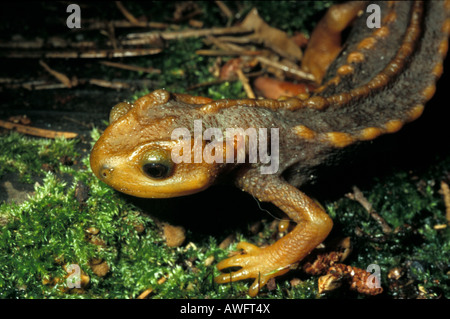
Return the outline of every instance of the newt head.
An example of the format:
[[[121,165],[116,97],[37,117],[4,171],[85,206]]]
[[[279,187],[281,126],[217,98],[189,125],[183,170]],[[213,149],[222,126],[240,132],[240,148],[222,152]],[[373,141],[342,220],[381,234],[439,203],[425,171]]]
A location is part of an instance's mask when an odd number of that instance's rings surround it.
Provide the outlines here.
[[[207,103],[211,99],[180,94],[172,94],[164,90],[157,90],[139,99],[132,104],[126,103],[120,103],[111,109],[110,118],[110,124],[96,143],[91,151],[90,160],[91,169],[96,176],[110,186],[121,192],[137,197],[152,198],[163,198],[187,195],[201,191],[213,184],[223,164],[202,162],[195,163],[193,159],[194,153],[190,152],[189,156],[182,157],[183,161],[174,161],[173,154],[183,156],[186,149],[186,139],[172,139],[172,134],[175,129],[192,125],[186,120],[198,117],[198,106]],[[189,138],[189,147],[194,146],[193,138]],[[202,141],[201,150],[206,145]]]

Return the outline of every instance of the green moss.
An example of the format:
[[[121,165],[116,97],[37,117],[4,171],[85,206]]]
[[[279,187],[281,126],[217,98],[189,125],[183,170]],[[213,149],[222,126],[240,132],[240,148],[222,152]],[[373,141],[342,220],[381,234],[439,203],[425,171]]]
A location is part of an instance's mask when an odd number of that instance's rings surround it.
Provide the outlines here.
[[[447,224],[444,205],[442,196],[439,192],[441,175],[446,171],[450,164],[450,157],[435,160],[436,164],[423,172],[407,171],[399,171],[381,179],[377,178],[373,187],[364,191],[366,197],[380,216],[393,228],[393,234],[384,234],[381,228],[375,220],[369,217],[367,213],[361,205],[347,198],[343,198],[327,206],[331,216],[344,235],[351,236],[356,251],[346,263],[365,269],[372,263],[380,266],[383,286],[387,287],[397,283],[387,277],[389,271],[395,267],[401,267],[404,272],[404,277],[398,282],[409,280],[414,292],[408,293],[392,289],[385,292],[392,297],[415,297],[419,292],[419,286],[431,291],[439,291],[445,296],[449,296],[450,292],[448,269],[450,262],[450,228],[437,229],[433,226]],[[361,228],[366,235],[361,237],[355,234],[356,227]]]
[[[45,164],[50,168],[57,169],[61,167],[61,158],[65,156],[74,157],[78,155],[73,146],[78,142],[75,140],[67,140],[62,138],[58,138],[53,141],[43,139],[29,138],[15,132],[9,134],[0,138],[0,177],[8,172],[19,172],[21,181],[30,183],[33,182],[32,175],[42,175],[43,169],[42,165]]]

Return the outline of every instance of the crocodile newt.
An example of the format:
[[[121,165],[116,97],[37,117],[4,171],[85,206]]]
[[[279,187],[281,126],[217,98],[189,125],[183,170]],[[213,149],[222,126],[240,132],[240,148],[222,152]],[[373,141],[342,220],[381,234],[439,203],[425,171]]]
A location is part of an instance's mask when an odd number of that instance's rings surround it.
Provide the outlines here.
[[[407,123],[416,119],[423,113],[425,103],[435,94],[436,82],[443,72],[443,61],[447,52],[450,29],[450,0],[442,1],[380,2],[380,26],[372,29],[367,26],[369,3],[353,2],[333,6],[319,23],[312,35],[302,62],[302,68],[314,75],[320,84],[311,94],[279,99],[231,99],[213,100],[208,98],[157,90],[131,103],[120,103],[111,110],[110,123],[91,151],[90,162],[92,170],[99,179],[119,191],[136,197],[161,198],[187,195],[201,191],[216,183],[221,183],[223,176],[231,177],[237,187],[262,201],[271,202],[287,214],[296,224],[295,228],[272,245],[262,248],[244,241],[236,246],[244,252],[217,263],[219,271],[231,267],[241,267],[232,273],[220,273],[214,280],[220,283],[254,278],[248,293],[254,297],[269,279],[287,273],[291,265],[301,260],[326,238],[332,228],[333,222],[322,207],[300,190],[324,164],[338,162],[344,152],[381,135],[397,132]],[[190,148],[197,142],[193,138],[196,120],[201,120],[203,132],[210,128],[218,128],[225,133],[225,128],[278,128],[278,169],[269,175],[261,172],[262,162],[195,161],[181,145],[187,140],[172,138],[173,130],[183,127],[190,135]],[[215,151],[236,153],[244,151],[234,139],[232,144],[215,143]],[[341,32],[351,24],[352,28],[344,44],[340,43]],[[186,156],[184,161],[173,161],[174,149]],[[212,140],[203,140],[200,145],[201,152],[207,149]],[[249,149],[244,147],[245,155],[249,155]],[[274,141],[267,139],[268,144]]]

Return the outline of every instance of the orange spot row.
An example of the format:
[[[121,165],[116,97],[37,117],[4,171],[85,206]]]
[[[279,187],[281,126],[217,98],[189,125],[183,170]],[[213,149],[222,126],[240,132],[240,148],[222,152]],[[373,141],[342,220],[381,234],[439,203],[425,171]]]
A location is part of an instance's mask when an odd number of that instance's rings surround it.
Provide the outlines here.
[[[361,52],[356,51],[349,53],[349,54],[347,58],[347,62],[350,63],[362,63],[364,60],[365,59],[363,54]]]
[[[374,31],[373,35],[376,37],[380,38],[384,38],[388,36],[389,34],[389,28],[387,26],[383,26],[381,27],[375,31]]]
[[[442,27],[442,32],[448,35],[449,33],[450,35],[450,18],[447,18],[444,22],[443,26]],[[450,7],[448,10],[450,11]],[[450,4],[450,1],[449,2]]]
[[[374,37],[371,36],[364,39],[358,44],[357,49],[360,50],[364,49],[369,50],[374,46],[377,41]]]
[[[347,75],[353,73],[354,69],[352,66],[348,65],[342,65],[337,69],[337,73],[340,75]]]
[[[440,44],[438,49],[438,53],[442,55],[440,56],[445,56],[447,54],[448,48],[448,43],[447,39],[443,39],[445,40],[442,40]]]
[[[367,141],[372,140],[383,134],[388,134],[397,132],[404,126],[404,122],[400,120],[390,120],[381,127],[367,127],[354,134],[342,132],[334,132],[318,133],[303,125],[300,125],[293,128],[294,131],[297,136],[303,139],[310,140],[316,138],[321,142],[328,143],[337,148],[342,148],[358,141]],[[424,105],[420,104],[412,108],[409,112],[409,116],[408,121],[413,121],[421,115],[424,109]]]
[[[387,133],[394,133],[400,130],[402,127],[404,123],[402,121],[398,120],[390,120],[392,121],[388,121],[384,126],[386,134]]]
[[[303,125],[298,125],[293,128],[295,134],[301,138],[309,140],[314,138],[315,136],[316,138],[316,132]]]
[[[355,140],[354,138],[351,134],[342,132],[327,132],[329,133],[325,133],[322,135],[322,139],[336,147],[341,148],[345,147],[351,144],[356,141]]]
[[[436,90],[436,86],[433,84],[432,84],[428,86],[421,92],[422,95],[427,101],[431,99],[433,96]]]
[[[390,23],[395,22],[397,18],[397,14],[394,12],[396,11],[392,11],[384,17],[383,22],[384,23]]]
[[[382,129],[375,127],[369,127],[360,131],[359,135],[359,139],[363,141],[372,140],[374,139],[383,133]]]
[[[310,108],[318,109],[320,110],[328,106],[328,103],[326,99],[320,96],[313,96],[306,101],[306,105]]]
[[[420,104],[416,105],[416,106],[409,110],[408,114],[409,116],[408,121],[413,121],[420,117],[422,114],[424,110],[424,105]]]

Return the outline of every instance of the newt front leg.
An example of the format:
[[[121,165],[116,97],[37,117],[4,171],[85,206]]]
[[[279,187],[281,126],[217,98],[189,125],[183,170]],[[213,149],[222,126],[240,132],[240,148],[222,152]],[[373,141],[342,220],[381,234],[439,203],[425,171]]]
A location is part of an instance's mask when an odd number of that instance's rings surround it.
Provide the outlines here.
[[[285,274],[289,269],[290,265],[301,260],[326,238],[332,228],[332,220],[319,205],[299,190],[286,182],[280,177],[272,175],[261,175],[255,170],[250,170],[238,179],[237,184],[241,189],[253,195],[261,201],[271,202],[285,212],[297,225],[291,232],[270,246],[263,248],[244,242],[238,243],[237,249],[243,249],[244,254],[234,256],[220,262],[216,267],[221,270],[231,267],[243,267],[233,273],[223,273],[215,278],[215,282],[224,283],[251,278],[256,278],[249,290],[249,296],[256,296],[259,291],[271,278]]]

